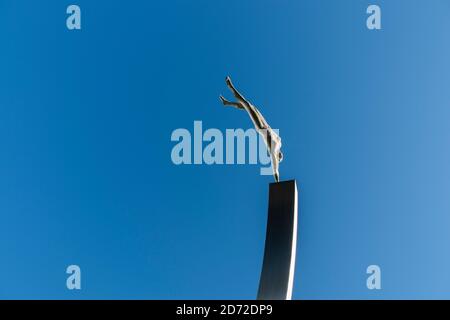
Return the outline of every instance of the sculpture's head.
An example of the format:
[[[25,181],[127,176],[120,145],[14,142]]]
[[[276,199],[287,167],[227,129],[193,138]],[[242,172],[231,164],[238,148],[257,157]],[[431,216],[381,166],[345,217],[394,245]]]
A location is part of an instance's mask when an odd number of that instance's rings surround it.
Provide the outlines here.
[[[278,153],[278,158],[279,162],[282,162],[283,160],[283,154],[280,150]]]

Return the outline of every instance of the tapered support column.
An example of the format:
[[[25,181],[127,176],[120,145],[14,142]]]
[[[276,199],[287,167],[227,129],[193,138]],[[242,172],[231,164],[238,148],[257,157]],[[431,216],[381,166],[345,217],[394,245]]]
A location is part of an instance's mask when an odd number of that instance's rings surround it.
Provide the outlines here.
[[[257,298],[263,300],[291,300],[294,277],[297,235],[298,207],[298,201],[296,180],[291,180],[277,183],[271,183],[269,189],[269,205],[265,244],[264,257]]]

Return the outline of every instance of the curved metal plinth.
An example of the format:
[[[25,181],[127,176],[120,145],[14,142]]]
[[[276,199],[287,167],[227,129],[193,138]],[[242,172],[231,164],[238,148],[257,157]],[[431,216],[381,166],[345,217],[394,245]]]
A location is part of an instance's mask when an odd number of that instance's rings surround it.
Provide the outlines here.
[[[257,298],[263,300],[291,300],[292,294],[294,276],[297,236],[298,205],[296,180],[291,180],[277,183],[271,183],[269,189],[269,204],[265,246],[264,257]]]

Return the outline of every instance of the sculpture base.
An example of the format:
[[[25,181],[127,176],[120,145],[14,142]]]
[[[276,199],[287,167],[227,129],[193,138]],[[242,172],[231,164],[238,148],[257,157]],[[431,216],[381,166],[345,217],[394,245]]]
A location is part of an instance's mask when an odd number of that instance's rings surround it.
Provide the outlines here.
[[[269,189],[269,205],[264,255],[264,257],[257,298],[261,300],[290,300],[292,296],[295,263],[297,236],[298,205],[296,180],[290,180],[277,183],[271,183]]]

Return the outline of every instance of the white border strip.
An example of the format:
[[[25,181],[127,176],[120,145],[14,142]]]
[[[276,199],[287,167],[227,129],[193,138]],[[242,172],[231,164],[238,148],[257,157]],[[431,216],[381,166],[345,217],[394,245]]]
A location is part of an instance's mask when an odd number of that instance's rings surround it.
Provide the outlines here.
[[[286,300],[291,300],[292,298],[293,286],[294,281],[295,265],[296,260],[297,238],[297,232],[298,210],[298,196],[297,185],[295,181],[295,189],[294,218],[294,222],[292,236],[291,258],[290,265],[288,283],[288,288],[286,298]]]

